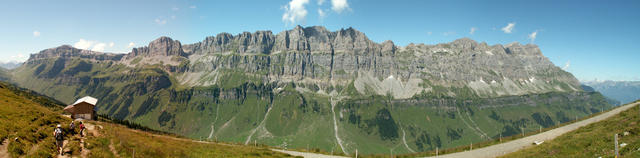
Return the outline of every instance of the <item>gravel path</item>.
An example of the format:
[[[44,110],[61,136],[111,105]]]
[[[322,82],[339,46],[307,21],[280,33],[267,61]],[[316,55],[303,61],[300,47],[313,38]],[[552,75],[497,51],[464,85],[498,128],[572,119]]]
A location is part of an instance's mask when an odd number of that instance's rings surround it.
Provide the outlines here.
[[[310,153],[304,152],[292,151],[276,149],[270,149],[273,151],[280,152],[295,156],[301,156],[305,158],[347,158],[343,156],[323,155],[325,154]]]
[[[8,158],[9,156],[7,148],[9,143],[8,139],[6,139],[1,143],[0,148],[0,158]]]
[[[438,156],[438,157],[449,158],[467,158],[471,157],[478,158],[484,158],[501,156],[521,149],[533,146],[533,141],[547,141],[566,133],[570,132],[584,126],[597,122],[601,121],[633,107],[640,103],[634,103],[618,107],[610,111],[587,119],[567,125],[538,134],[503,143],[468,151],[461,152]]]

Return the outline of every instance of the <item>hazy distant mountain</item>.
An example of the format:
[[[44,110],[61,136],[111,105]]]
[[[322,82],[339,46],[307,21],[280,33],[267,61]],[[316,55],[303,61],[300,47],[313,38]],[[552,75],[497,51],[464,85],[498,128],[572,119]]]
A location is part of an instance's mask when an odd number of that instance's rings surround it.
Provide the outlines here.
[[[6,61],[0,61],[0,67],[7,69],[11,69],[21,66],[23,62],[13,61],[4,62]]]
[[[135,48],[128,54],[116,54],[77,49],[67,45],[48,49],[33,55],[21,66],[10,71],[12,82],[68,103],[88,94],[101,100],[97,107],[98,113],[129,120],[157,129],[191,137],[246,143],[255,141],[259,143],[290,148],[317,148],[327,151],[353,153],[356,149],[362,153],[386,153],[390,148],[402,145],[393,152],[406,153],[452,147],[520,133],[520,126],[530,131],[568,121],[577,116],[585,116],[611,107],[598,92],[584,92],[574,76],[551,63],[536,45],[513,43],[505,45],[489,45],[466,38],[435,45],[415,44],[396,46],[390,41],[379,43],[369,40],[365,34],[352,28],[330,31],[320,26],[303,28],[299,26],[273,35],[271,31],[246,32],[236,35],[222,33],[192,44],[183,44],[168,37],[158,38],[145,47]]]
[[[582,83],[594,88],[597,91],[610,98],[612,98],[622,102],[623,104],[631,102],[640,99],[640,81],[588,81]]]
[[[0,81],[6,81],[10,80],[10,78],[6,69],[1,67],[0,68]]]

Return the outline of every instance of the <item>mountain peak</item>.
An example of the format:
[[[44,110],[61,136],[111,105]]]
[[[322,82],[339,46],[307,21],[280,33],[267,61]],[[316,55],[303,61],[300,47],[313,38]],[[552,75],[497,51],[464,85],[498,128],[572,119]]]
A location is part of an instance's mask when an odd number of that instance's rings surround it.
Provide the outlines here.
[[[166,36],[162,36],[154,40],[147,45],[149,46],[138,48],[134,48],[132,51],[132,55],[135,56],[141,55],[144,56],[170,56],[174,55],[183,56],[184,54],[183,50],[182,49],[182,45],[179,41],[175,40],[172,39]]]

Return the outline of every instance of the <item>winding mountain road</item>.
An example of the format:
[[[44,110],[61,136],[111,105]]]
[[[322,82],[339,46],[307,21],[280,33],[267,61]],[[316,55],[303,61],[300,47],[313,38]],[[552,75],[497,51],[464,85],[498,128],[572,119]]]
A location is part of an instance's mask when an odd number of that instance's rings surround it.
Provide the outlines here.
[[[597,122],[604,120],[621,112],[629,109],[640,104],[639,102],[621,106],[609,111],[587,119],[570,124],[538,134],[503,143],[485,147],[473,150],[442,155],[438,156],[444,158],[468,158],[472,157],[477,158],[483,158],[496,157],[520,150],[521,149],[533,146],[533,141],[546,141],[551,140],[561,135],[572,131],[584,126]]]

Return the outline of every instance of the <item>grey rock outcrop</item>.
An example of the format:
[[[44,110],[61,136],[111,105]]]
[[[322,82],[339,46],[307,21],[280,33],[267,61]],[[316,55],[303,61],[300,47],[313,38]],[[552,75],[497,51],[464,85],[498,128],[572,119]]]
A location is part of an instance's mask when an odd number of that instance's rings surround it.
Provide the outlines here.
[[[186,56],[182,48],[182,44],[178,41],[165,36],[163,36],[151,42],[148,46],[144,47],[137,48],[133,48],[131,53],[127,54],[127,58],[131,57],[144,56],[142,57],[159,56]]]
[[[125,55],[123,54],[105,53],[92,51],[88,50],[78,49],[73,47],[69,45],[63,45],[58,47],[46,49],[39,52],[35,54],[31,54],[29,59],[26,61],[27,63],[36,60],[40,59],[55,58],[82,58],[94,60],[108,60],[115,61],[120,60]]]

